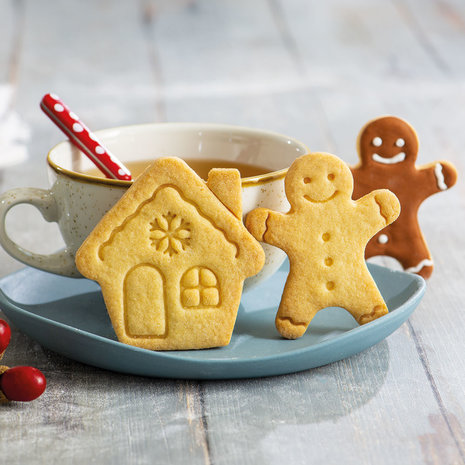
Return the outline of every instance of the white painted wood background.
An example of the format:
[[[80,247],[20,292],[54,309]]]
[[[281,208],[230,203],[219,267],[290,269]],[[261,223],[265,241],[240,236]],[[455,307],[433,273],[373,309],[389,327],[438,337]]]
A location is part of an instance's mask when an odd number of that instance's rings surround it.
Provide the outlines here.
[[[29,161],[1,169],[0,192],[18,186],[47,187],[45,160],[47,150],[63,137],[39,110],[39,99],[48,91],[57,92],[94,128],[153,121],[200,121],[230,123],[278,131],[300,139],[312,149],[333,152],[352,164],[356,161],[355,140],[360,127],[371,118],[388,113],[404,117],[417,129],[421,141],[419,163],[448,158],[465,173],[465,2],[461,0],[285,0],[153,1],[127,2],[104,0],[0,0],[0,160],[28,156]],[[464,182],[461,176],[455,189],[428,199],[420,210],[420,220],[437,265],[423,301],[410,320],[385,341],[359,355],[331,365],[293,375],[252,380],[210,382],[176,381],[119,375],[76,363],[45,349],[13,328],[13,339],[3,362],[38,366],[47,376],[48,388],[44,396],[31,404],[13,404],[0,408],[0,463],[9,464],[228,464],[461,464],[465,462],[465,204]],[[24,245],[46,253],[62,246],[55,227],[44,222],[32,207],[19,207],[10,216],[8,225]],[[23,266],[0,251],[0,277]]]

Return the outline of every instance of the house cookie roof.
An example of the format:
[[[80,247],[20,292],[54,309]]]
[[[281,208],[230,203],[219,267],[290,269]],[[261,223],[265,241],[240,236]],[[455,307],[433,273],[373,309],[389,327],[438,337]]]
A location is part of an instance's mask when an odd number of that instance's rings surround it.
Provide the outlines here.
[[[99,271],[104,265],[99,252],[105,245],[110,243],[114,235],[121,231],[128,220],[132,217],[136,216],[141,207],[155,197],[157,192],[164,187],[172,187],[178,192],[184,201],[195,205],[200,215],[204,216],[218,229],[223,233],[226,240],[234,244],[237,250],[236,254],[237,264],[241,270],[244,278],[255,274],[262,268],[264,261],[264,253],[262,247],[250,234],[244,226],[241,220],[236,217],[240,203],[234,203],[234,197],[230,190],[226,193],[228,197],[224,205],[217,196],[222,194],[221,179],[223,174],[227,188],[232,189],[231,175],[239,176],[238,170],[222,169],[214,170],[214,182],[211,189],[185,162],[177,158],[160,158],[155,161],[133,184],[116,204],[102,219],[84,242],[76,255],[76,265],[86,270],[85,275],[92,279],[98,280]],[[237,183],[238,189],[237,196],[241,196],[240,183]],[[227,205],[232,207],[230,211]]]

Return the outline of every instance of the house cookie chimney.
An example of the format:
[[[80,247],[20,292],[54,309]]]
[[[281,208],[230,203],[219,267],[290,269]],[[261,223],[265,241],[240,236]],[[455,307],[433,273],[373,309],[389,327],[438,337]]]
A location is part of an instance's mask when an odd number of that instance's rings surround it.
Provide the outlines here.
[[[242,191],[240,173],[237,169],[214,168],[209,171],[207,182],[207,186],[215,195],[238,219],[242,220]]]

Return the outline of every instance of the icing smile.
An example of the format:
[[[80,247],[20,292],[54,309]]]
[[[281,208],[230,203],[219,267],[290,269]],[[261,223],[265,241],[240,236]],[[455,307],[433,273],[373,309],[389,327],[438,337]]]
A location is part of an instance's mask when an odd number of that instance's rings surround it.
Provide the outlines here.
[[[386,164],[394,164],[402,162],[405,160],[406,156],[405,152],[401,152],[396,155],[392,157],[384,157],[376,153],[373,154],[372,157],[373,160],[379,163]]]
[[[314,203],[323,203],[333,199],[338,193],[337,189],[331,196],[325,199],[321,200],[317,200],[313,199],[309,196],[308,195],[304,195],[304,198],[308,201]]]

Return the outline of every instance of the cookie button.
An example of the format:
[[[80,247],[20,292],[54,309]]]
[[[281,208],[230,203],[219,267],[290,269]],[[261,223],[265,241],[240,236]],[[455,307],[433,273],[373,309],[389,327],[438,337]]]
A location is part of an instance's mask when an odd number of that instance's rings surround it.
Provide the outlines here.
[[[331,291],[332,289],[333,291],[335,287],[335,283],[332,281],[328,281],[326,284],[326,288]]]
[[[378,238],[378,243],[382,244],[386,244],[389,240],[388,236],[385,234],[380,234]]]
[[[328,266],[332,266],[333,262],[333,259],[330,257],[326,257],[324,261],[325,265]]]
[[[322,234],[322,240],[325,242],[329,241],[331,237],[330,233],[326,232]]]

